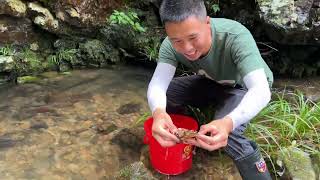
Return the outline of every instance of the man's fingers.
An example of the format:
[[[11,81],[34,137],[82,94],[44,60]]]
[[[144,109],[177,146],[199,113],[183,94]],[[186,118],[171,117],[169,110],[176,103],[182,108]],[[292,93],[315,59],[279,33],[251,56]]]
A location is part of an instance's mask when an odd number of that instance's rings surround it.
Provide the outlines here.
[[[199,139],[204,142],[208,144],[214,144],[213,140],[211,136],[201,135],[201,134],[197,136],[197,139]]]
[[[154,138],[158,141],[161,146],[166,147],[174,146],[176,143],[176,142],[169,140],[167,140],[162,137],[158,135],[154,135]]]
[[[177,137],[166,130],[165,129],[161,129],[156,133],[163,138],[169,139],[173,141],[178,142],[180,141]]]
[[[167,122],[167,124],[166,124],[170,132],[174,134],[177,130],[177,127],[171,122]]]
[[[200,127],[199,134],[203,134],[204,135],[208,133],[209,132],[212,134],[217,134],[219,132],[217,128],[216,127],[212,125],[206,124],[207,125],[203,125]]]

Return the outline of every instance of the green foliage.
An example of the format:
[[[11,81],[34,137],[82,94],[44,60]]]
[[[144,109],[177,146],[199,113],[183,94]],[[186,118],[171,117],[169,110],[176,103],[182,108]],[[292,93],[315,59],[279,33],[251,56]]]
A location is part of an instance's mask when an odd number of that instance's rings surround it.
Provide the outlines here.
[[[143,43],[142,41],[142,48],[143,46],[141,54],[145,55],[146,56],[147,56],[150,61],[155,60],[158,58],[160,46],[161,44],[159,38],[153,38],[149,39],[145,39]]]
[[[219,4],[213,4],[211,7],[211,9],[215,14],[220,11],[220,9]]]
[[[77,50],[75,49],[70,49],[68,50],[62,49],[60,50],[55,54],[49,56],[48,58],[49,64],[55,65],[59,66],[62,62],[63,61],[69,62],[69,63],[73,64],[74,60],[75,60],[75,56],[77,52]]]
[[[199,125],[207,124],[208,123],[214,119],[214,115],[215,115],[214,111],[214,107],[212,106],[201,108],[197,108],[190,106],[188,106],[188,112],[190,115],[191,116],[198,120]]]
[[[147,119],[147,118],[151,116],[151,113],[150,112],[146,112],[142,115],[141,115],[135,123],[135,125],[140,125],[144,123]]]
[[[18,80],[17,80],[19,84],[29,83],[33,83],[41,80],[39,79],[41,78],[34,76],[21,76],[23,77],[18,77]]]
[[[18,52],[15,54],[14,61],[13,61],[11,69],[12,69],[12,73],[16,74],[18,76],[29,75],[33,74],[37,74],[43,72],[44,68],[41,59],[43,58],[36,53],[32,51],[28,48],[26,48],[21,51],[22,52]]]
[[[205,3],[208,10],[209,15],[216,15],[220,10],[220,4],[219,0],[206,0]]]
[[[14,51],[11,45],[7,45],[5,46],[0,48],[0,55],[7,56],[13,55]]]
[[[294,146],[307,153],[315,153],[320,151],[320,135],[319,137],[320,129],[320,103],[315,103],[305,99],[304,95],[299,92],[294,94],[293,100],[286,100],[283,95],[277,95],[277,100],[272,101],[267,107],[262,110],[250,124],[246,134],[260,145],[261,149],[269,159],[273,167],[273,171],[275,174],[276,170],[272,159],[277,157],[278,151],[282,151],[284,147]]]
[[[146,30],[145,28],[141,26],[139,17],[138,17],[137,13],[130,11],[126,12],[122,12],[115,10],[114,11],[110,17],[108,21],[112,24],[128,25],[130,26],[136,31],[142,33],[140,32],[145,32]]]
[[[299,92],[294,95],[294,99],[290,101],[285,99],[283,94],[282,96],[278,95],[277,100],[272,102],[262,111],[259,114],[250,125],[248,129],[248,135],[261,144],[264,144],[265,151],[272,155],[279,149],[284,146],[286,147],[292,144],[292,142],[296,142],[297,147],[308,153],[312,153],[320,150],[319,146],[320,142],[319,130],[320,124],[320,103],[315,103],[305,99],[304,95]]]

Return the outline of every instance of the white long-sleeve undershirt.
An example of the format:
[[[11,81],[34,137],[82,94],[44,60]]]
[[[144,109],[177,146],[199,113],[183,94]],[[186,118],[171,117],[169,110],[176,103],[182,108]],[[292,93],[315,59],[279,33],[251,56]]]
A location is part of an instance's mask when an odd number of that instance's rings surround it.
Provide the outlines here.
[[[247,92],[237,107],[230,113],[227,116],[231,118],[233,122],[233,129],[234,129],[245,123],[249,121],[254,117],[267,105],[271,98],[271,94],[268,82],[265,74],[264,69],[258,69],[247,74],[243,79],[244,83],[248,90]],[[149,84],[148,88],[147,95],[149,106],[152,112],[157,108],[166,109],[167,98],[166,97],[166,92],[171,81],[177,68],[167,63],[158,63],[152,78]]]

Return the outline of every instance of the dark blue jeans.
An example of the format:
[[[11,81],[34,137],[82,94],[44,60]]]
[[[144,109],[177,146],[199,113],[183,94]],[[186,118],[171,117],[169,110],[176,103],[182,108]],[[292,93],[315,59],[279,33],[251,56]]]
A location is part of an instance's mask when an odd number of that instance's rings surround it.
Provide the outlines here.
[[[239,87],[232,87],[227,85],[223,85],[216,82],[201,75],[190,75],[192,76],[175,77],[171,82],[168,88],[167,93],[167,112],[170,113],[187,114],[186,107],[189,105],[193,107],[201,108],[213,105],[216,109],[215,116],[215,120],[223,117],[235,109],[240,102],[247,91],[246,89]],[[243,134],[246,127],[246,123],[237,128],[229,135],[227,147],[226,145],[225,149],[226,153],[235,161],[242,158],[246,157],[253,153],[254,153],[255,149],[250,142]]]

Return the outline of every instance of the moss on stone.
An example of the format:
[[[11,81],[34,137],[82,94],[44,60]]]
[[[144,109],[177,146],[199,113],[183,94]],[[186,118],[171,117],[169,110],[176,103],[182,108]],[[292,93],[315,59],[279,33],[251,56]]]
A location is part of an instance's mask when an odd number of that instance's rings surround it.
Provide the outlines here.
[[[23,77],[18,77],[18,83],[22,84],[27,83],[32,83],[37,82],[41,79],[35,76],[21,76]]]
[[[315,172],[314,172],[311,160],[308,154],[296,148],[292,147],[290,148],[284,149],[280,155],[280,159],[283,161],[286,168],[290,177],[294,179],[304,179],[307,177],[308,180],[315,180]]]

